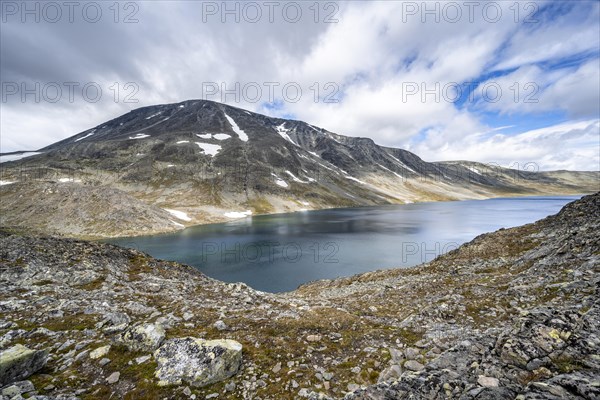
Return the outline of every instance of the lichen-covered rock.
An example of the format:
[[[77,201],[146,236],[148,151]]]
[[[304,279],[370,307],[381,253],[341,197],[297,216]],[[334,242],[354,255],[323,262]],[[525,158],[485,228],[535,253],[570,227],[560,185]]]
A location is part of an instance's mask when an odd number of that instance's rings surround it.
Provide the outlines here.
[[[124,345],[131,351],[146,351],[151,352],[156,350],[162,343],[165,337],[165,330],[160,324],[144,324],[130,328],[118,335],[114,340],[118,343]]]
[[[26,393],[33,392],[35,388],[31,381],[24,381],[16,382],[6,387],[1,390],[1,395],[6,397],[10,399],[17,398],[22,398],[21,395]]]
[[[111,346],[107,345],[108,346],[104,346],[97,348],[89,353],[90,358],[93,359],[98,359],[103,357],[109,353]]]
[[[18,344],[0,352],[0,385],[5,385],[28,377],[45,366],[48,356],[48,350],[32,350],[20,344]]]
[[[159,380],[159,385],[163,386],[172,385],[178,385],[184,382],[193,386],[199,387],[224,380],[236,374],[241,366],[242,356],[242,345],[235,340],[206,340],[190,337],[167,340],[154,354],[158,366],[155,375]]]

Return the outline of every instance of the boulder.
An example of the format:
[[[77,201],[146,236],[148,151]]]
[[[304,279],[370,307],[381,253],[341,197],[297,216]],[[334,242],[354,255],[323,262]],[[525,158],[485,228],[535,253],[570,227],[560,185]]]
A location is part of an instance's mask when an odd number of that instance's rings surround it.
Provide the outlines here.
[[[1,394],[11,399],[15,397],[19,396],[26,393],[33,392],[35,388],[31,381],[24,381],[16,382],[9,386],[2,389]]]
[[[119,381],[120,377],[120,372],[113,372],[106,380],[106,382],[109,384],[113,384]]]
[[[90,358],[93,359],[97,359],[102,358],[109,353],[111,346],[107,345],[108,346],[104,346],[97,348],[89,353]]]
[[[378,382],[382,382],[391,381],[397,380],[402,374],[402,369],[399,365],[393,364],[395,365],[391,365],[385,369],[381,372],[378,378]]]
[[[404,367],[408,370],[418,372],[418,371],[422,371],[424,368],[424,366],[420,363],[414,360],[409,360],[404,363]]]
[[[48,356],[48,350],[32,350],[20,344],[18,344],[0,352],[0,386],[24,379],[30,376],[45,366]]]
[[[498,387],[499,385],[499,381],[497,378],[484,376],[485,375],[479,375],[477,380],[478,384],[484,387],[491,387],[489,388]]]
[[[114,340],[118,343],[124,345],[131,351],[142,351],[151,352],[156,350],[162,343],[165,337],[165,330],[160,324],[144,324],[130,328],[119,334]]]
[[[158,366],[154,375],[159,379],[159,386],[180,385],[184,382],[192,386],[199,387],[224,380],[236,374],[241,366],[242,356],[242,345],[235,340],[205,340],[191,337],[171,339],[165,342],[154,354]]]

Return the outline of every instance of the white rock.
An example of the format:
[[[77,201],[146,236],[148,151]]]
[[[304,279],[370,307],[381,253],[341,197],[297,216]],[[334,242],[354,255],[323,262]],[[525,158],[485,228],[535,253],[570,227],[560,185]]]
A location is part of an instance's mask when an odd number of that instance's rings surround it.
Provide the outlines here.
[[[227,325],[221,320],[219,320],[214,323],[214,326],[217,330],[222,331],[227,329]]]
[[[120,376],[120,372],[113,372],[106,380],[106,382],[109,384],[113,384],[119,381]]]
[[[499,385],[499,381],[497,378],[482,376],[484,375],[479,375],[478,380],[478,384],[484,387],[498,387]]]
[[[92,359],[98,359],[103,357],[109,353],[111,347],[110,345],[106,345],[98,348],[90,352],[89,357]]]

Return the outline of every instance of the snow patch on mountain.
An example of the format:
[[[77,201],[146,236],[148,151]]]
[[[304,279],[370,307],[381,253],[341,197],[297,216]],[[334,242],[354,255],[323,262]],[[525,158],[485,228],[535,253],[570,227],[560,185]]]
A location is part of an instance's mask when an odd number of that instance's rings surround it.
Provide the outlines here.
[[[390,172],[398,177],[398,178],[403,179],[405,179],[402,176],[395,172],[389,169],[382,165],[377,163],[377,165],[383,169],[384,169]]]
[[[80,179],[76,179],[67,177],[63,177],[58,179],[58,182],[63,183],[81,183],[81,181]]]
[[[207,155],[214,156],[221,150],[221,146],[219,145],[210,144],[206,143],[199,142],[195,142]]]
[[[304,181],[298,178],[291,172],[287,170],[285,172],[292,177],[292,180],[299,183],[303,183],[305,184],[310,183],[310,179],[309,181]]]
[[[286,182],[275,174],[273,173],[270,174],[276,179],[275,182],[278,186],[286,188],[289,187],[288,183]]]
[[[135,140],[137,139],[141,139],[145,138],[150,137],[150,135],[141,133],[138,134],[134,136],[130,136],[129,139]]]
[[[360,180],[356,178],[349,175],[346,175],[345,178],[351,180],[355,181],[361,184],[366,185],[367,183]]]
[[[75,142],[77,142],[87,138],[93,135],[96,131],[96,129],[93,130],[85,136],[81,137],[82,138],[75,139]]]
[[[481,175],[480,171],[476,168],[470,166],[466,168],[468,168],[468,169],[476,174]]]
[[[248,211],[240,212],[228,212],[223,214],[225,217],[230,218],[243,218],[252,215],[252,211],[250,210],[246,210]]]
[[[233,130],[238,136],[242,141],[246,142],[248,141],[248,137],[246,133],[241,129],[239,127],[234,120],[230,116],[225,113],[224,114],[226,118],[230,124]]]
[[[160,111],[158,112],[147,117],[146,116],[146,120],[152,119],[153,118],[161,114],[162,112]]]
[[[19,160],[28,157],[40,154],[43,154],[40,152],[25,152],[18,154],[4,155],[0,156],[0,163]]]
[[[298,144],[293,141],[288,134],[288,132],[291,130],[285,128],[285,122],[275,128],[279,135],[286,140],[295,145],[298,146]]]
[[[395,160],[404,168],[416,174],[416,172],[405,164],[402,161],[395,157],[391,155],[389,156],[391,157]]]
[[[165,209],[167,208],[163,209],[168,212],[177,218],[181,220],[186,221],[188,222],[192,220],[185,212],[171,209]]]

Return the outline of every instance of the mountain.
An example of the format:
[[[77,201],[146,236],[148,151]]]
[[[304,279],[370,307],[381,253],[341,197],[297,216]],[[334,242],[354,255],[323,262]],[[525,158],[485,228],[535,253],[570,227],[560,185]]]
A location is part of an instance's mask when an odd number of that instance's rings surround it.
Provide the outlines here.
[[[566,205],[559,213],[532,224],[482,235],[453,251],[414,268],[377,271],[351,277],[310,283],[283,295],[258,292],[240,283],[227,284],[208,278],[192,267],[154,259],[137,251],[100,243],[0,231],[0,389],[3,398],[72,399],[201,399],[212,398],[280,400],[289,399],[329,400],[424,399],[600,399],[598,350],[600,342],[600,193]],[[232,373],[211,381],[219,365],[224,369],[227,342],[234,342],[241,358]],[[208,354],[195,345],[206,341],[223,344]]]
[[[222,221],[246,215],[338,207],[409,203],[421,201],[484,198],[498,196],[589,193],[598,190],[599,174],[594,172],[529,172],[464,161],[428,163],[409,151],[377,145],[372,139],[343,136],[301,121],[273,118],[211,101],[191,100],[182,103],[143,107],[35,152],[2,155],[0,224],[33,228],[43,231],[82,237],[101,237],[172,231],[192,224]],[[78,218],[85,226],[73,227],[70,222]],[[108,218],[119,225],[102,222]],[[129,204],[136,204],[130,211],[125,210]],[[114,213],[127,216],[110,218]]]

